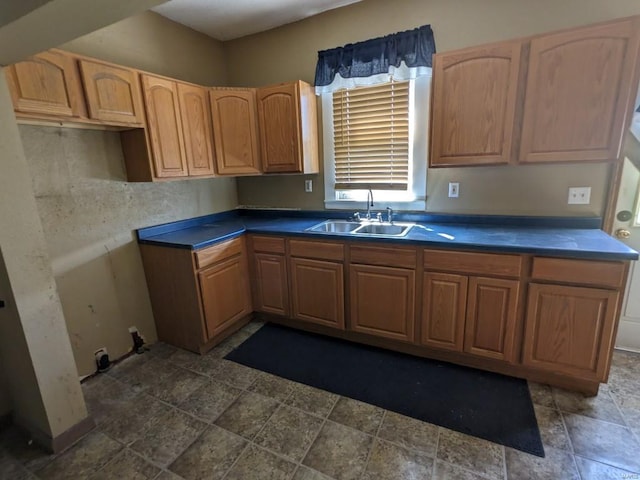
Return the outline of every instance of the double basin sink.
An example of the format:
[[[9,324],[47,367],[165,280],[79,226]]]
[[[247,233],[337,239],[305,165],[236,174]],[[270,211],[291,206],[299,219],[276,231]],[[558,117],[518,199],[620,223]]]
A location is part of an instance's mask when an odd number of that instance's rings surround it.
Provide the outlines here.
[[[374,236],[378,235],[385,236],[401,237],[407,235],[411,229],[416,224],[410,223],[399,223],[395,222],[391,223],[367,222],[356,222],[341,220],[328,220],[309,228],[305,231],[318,233],[345,234],[357,236]]]

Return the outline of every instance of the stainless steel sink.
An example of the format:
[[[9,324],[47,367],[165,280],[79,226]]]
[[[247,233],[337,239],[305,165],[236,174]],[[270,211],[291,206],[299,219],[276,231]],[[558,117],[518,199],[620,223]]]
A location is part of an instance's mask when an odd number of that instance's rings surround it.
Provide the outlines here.
[[[339,233],[352,235],[371,236],[394,236],[396,237],[405,236],[414,225],[407,223],[378,223],[368,222],[364,223],[341,220],[328,220],[307,229],[305,231],[320,233]]]
[[[357,222],[352,222],[341,220],[328,220],[326,221],[311,227],[305,230],[312,232],[327,233],[350,233],[362,225]]]
[[[415,224],[397,223],[390,224],[372,223],[368,223],[351,232],[355,235],[373,235],[396,236],[405,236]]]

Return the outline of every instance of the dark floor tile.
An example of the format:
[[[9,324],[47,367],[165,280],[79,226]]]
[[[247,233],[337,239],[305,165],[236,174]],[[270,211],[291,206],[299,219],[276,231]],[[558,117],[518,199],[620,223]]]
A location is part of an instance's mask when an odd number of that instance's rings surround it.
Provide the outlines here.
[[[204,386],[190,395],[185,401],[179,404],[179,408],[207,422],[212,422],[217,418],[239,397],[243,390],[241,390],[226,384],[212,380]]]
[[[511,448],[506,448],[505,457],[506,455],[507,478],[510,480],[580,480],[580,476],[577,470],[572,454],[568,452],[549,447],[545,447],[545,457],[543,458],[525,453]]]
[[[296,467],[296,465],[273,454],[257,447],[251,444],[243,453],[224,479],[229,480],[286,480],[290,479]]]
[[[213,376],[220,366],[221,358],[218,358],[210,354],[206,354],[208,355],[199,356],[195,359],[189,363],[187,367],[183,367],[200,374],[209,377]]]
[[[160,419],[157,423],[146,430],[136,442],[131,445],[132,449],[159,465],[166,466],[176,459],[200,434],[205,428],[206,424],[188,415],[177,410],[171,410]]]
[[[427,455],[413,450],[409,450],[384,441],[376,438],[363,478],[363,480],[403,480],[426,479],[431,477],[433,465],[433,459]]]
[[[137,394],[136,390],[119,381],[113,379],[103,374],[102,376],[88,381],[86,387],[83,383],[83,390],[86,404],[88,411],[98,426],[105,424],[113,420],[114,416],[119,414],[120,410],[133,400]],[[99,382],[98,388],[94,388],[90,383]]]
[[[36,472],[38,477],[49,480],[62,480],[88,478],[104,466],[123,448],[122,445],[103,434],[98,432],[90,433],[70,449]]]
[[[488,441],[443,428],[440,428],[439,440],[437,454],[437,458],[453,464],[478,473],[488,478],[495,479],[503,479],[504,473],[503,447]]]
[[[111,421],[100,427],[100,430],[112,438],[126,445],[129,445],[139,439],[142,433],[147,429],[153,425],[168,412],[170,411],[170,407],[152,397],[142,393],[126,404],[119,408],[117,414],[113,415]]]
[[[99,471],[95,475],[91,477],[91,480],[150,480],[155,478],[161,470],[126,448],[117,455]]]
[[[182,371],[180,368],[170,363],[166,360],[160,359],[156,357],[152,358],[133,371],[122,381],[138,391],[144,391],[150,389],[159,384],[160,384],[173,375]]]
[[[564,414],[565,422],[576,454],[589,459],[604,463],[623,469],[634,471],[640,471],[640,443],[628,428],[578,415],[572,414]]]
[[[373,443],[373,437],[356,430],[333,422],[327,421],[304,459],[302,463],[315,470],[340,480],[353,480],[358,479],[365,469],[367,458]]]
[[[16,460],[32,472],[40,469],[55,459],[56,455],[51,454],[33,442],[31,436],[26,432],[16,426],[12,425],[0,432],[0,453],[4,451],[6,457]],[[4,456],[0,454],[0,457]]]
[[[215,372],[212,373],[211,378],[231,385],[239,388],[246,389],[258,378],[259,371],[234,362],[222,359],[220,362],[218,367]]]
[[[536,405],[540,405],[549,408],[556,408],[555,402],[553,398],[552,389],[549,385],[532,382],[528,382],[528,385],[532,401]]]
[[[304,466],[299,466],[294,475],[292,480],[333,480],[332,478],[326,475],[316,471]]]
[[[461,467],[444,462],[438,459],[435,466],[432,480],[485,480],[485,478],[479,474],[466,470]]]
[[[346,425],[364,432],[371,435],[375,435],[378,430],[384,414],[384,410],[378,407],[349,398],[341,397],[336,404],[331,412],[329,419],[341,424]]]
[[[156,356],[160,358],[167,359],[176,352],[178,348],[172,345],[162,342],[158,342],[147,347],[150,349],[150,354]]]
[[[586,396],[582,393],[569,391],[556,388],[553,389],[553,396],[558,407],[562,412],[574,413],[593,418],[610,422],[624,425],[623,419],[611,396],[610,395],[606,386],[601,386],[597,396]]]
[[[147,393],[161,400],[171,404],[176,405],[186,400],[194,392],[209,382],[208,378],[186,369],[178,368],[178,370],[166,379],[149,389]]]
[[[571,452],[572,450],[571,444],[565,428],[561,413],[557,409],[552,409],[539,405],[534,405],[535,413],[543,444],[549,446]]]
[[[222,479],[227,472],[246,447],[247,442],[238,436],[216,426],[211,426],[168,468],[187,480],[213,480]]]
[[[438,431],[439,427],[428,423],[392,412],[387,411],[382,424],[378,433],[379,437],[390,442],[395,443],[407,448],[417,450],[429,455],[435,456],[438,437]]]
[[[202,357],[201,355],[181,349],[175,349],[177,350],[166,359],[173,364],[180,367],[190,369],[192,364],[198,362]]]
[[[640,479],[640,472],[635,473],[626,470],[622,470],[614,467],[577,456],[575,458],[582,480],[635,480]]]
[[[2,458],[0,455],[0,480],[37,480],[37,477],[24,467],[21,463],[14,459],[10,458]]]
[[[282,405],[271,417],[254,439],[254,443],[287,457],[296,462],[300,461],[317,435],[323,423],[321,419],[288,406]]]
[[[288,398],[296,387],[296,383],[284,378],[279,377],[265,372],[260,372],[256,380],[249,388],[249,390],[266,396],[271,397],[283,402]]]
[[[112,366],[110,370],[105,373],[105,375],[112,377],[121,381],[128,379],[131,374],[139,369],[142,365],[155,357],[149,354],[141,354],[139,355],[135,354],[121,360]]]
[[[240,435],[246,438],[251,439],[259,432],[278,407],[279,403],[274,399],[250,392],[243,394],[221,415],[216,419],[215,424],[230,431]]]
[[[243,330],[241,331],[249,332],[253,334],[263,327],[265,323],[260,321],[254,320],[253,320],[241,329]]]
[[[615,402],[619,408],[626,423],[630,428],[640,434],[640,395],[630,394],[622,392],[616,393],[612,392],[611,395]]]
[[[236,348],[246,341],[254,332],[248,331],[242,329],[225,339],[220,345],[222,347],[230,347],[234,350]]]
[[[286,401],[287,404],[319,416],[324,417],[328,416],[339,397],[332,393],[309,386],[301,384],[297,384],[294,390]]]
[[[183,477],[179,476],[172,472],[168,471],[164,471],[154,480],[184,480]]]

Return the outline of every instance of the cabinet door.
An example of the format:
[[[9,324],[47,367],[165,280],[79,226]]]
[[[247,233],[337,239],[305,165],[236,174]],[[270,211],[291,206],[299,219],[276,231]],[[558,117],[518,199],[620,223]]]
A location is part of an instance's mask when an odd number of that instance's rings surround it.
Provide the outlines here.
[[[609,360],[608,353],[612,347],[614,340],[613,336],[619,295],[618,292],[600,289],[531,283],[529,287],[523,354],[523,364],[541,370],[593,380],[602,381],[606,378]]]
[[[211,120],[209,101],[206,88],[178,83],[178,92],[184,142],[185,153],[189,176],[202,176],[214,174]]]
[[[415,309],[415,271],[399,268],[351,264],[350,272],[351,330],[396,340],[412,342],[414,338]]]
[[[251,307],[246,259],[245,255],[239,255],[201,271],[198,275],[208,337],[209,340],[218,334],[238,320],[251,313]]]
[[[257,136],[257,124],[255,90],[213,89],[209,91],[210,96],[216,157],[217,174],[222,175],[229,175],[260,174],[259,150]]]
[[[254,253],[255,265],[255,269],[254,302],[255,310],[270,313],[286,316],[289,314],[289,305],[288,284],[286,266],[286,261],[284,255],[279,255],[260,253]]]
[[[629,109],[637,91],[632,84],[637,61],[640,38],[640,26],[637,19],[633,18],[602,25],[580,28],[532,39],[525,102],[520,153],[520,162],[537,162],[598,161],[618,159]]]
[[[188,176],[178,96],[177,84],[169,80],[148,75],[142,75],[147,117],[147,129],[150,141],[155,172],[155,176],[160,178]]]
[[[90,118],[108,123],[126,124],[140,126],[144,126],[144,119],[140,88],[138,81],[138,75],[136,71],[128,69],[80,59],[79,64],[85,91],[89,116]]]
[[[463,347],[467,294],[468,277],[460,275],[425,272],[423,284],[423,302],[421,342],[425,346],[457,351],[462,351]]]
[[[433,101],[432,130],[430,166],[441,166],[503,164],[510,163],[521,58],[522,42],[505,42],[496,45],[466,49],[448,54],[434,55]]]
[[[477,277],[470,277],[469,282],[469,288],[465,332],[464,351],[472,354],[499,360],[513,361],[515,328],[517,320],[517,307],[519,287],[519,281]]]
[[[263,169],[266,172],[284,172],[289,173],[302,172],[302,166],[300,144],[299,110],[300,106],[297,84],[291,83],[258,89],[257,94],[259,127]]]
[[[24,61],[7,67],[6,72],[8,82],[13,101],[14,108],[17,112],[69,117],[78,117],[86,115],[79,74],[74,59],[70,56],[60,52],[43,52]]]
[[[345,326],[344,319],[344,296],[343,265],[338,263],[291,257],[291,280],[293,300],[293,317],[302,320],[344,330]]]

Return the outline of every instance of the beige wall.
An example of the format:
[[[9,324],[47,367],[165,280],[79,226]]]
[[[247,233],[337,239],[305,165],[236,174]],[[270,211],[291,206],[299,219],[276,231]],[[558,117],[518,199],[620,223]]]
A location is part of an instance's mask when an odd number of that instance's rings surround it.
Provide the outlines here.
[[[149,11],[129,18],[60,46],[62,49],[167,76],[208,86],[225,85],[227,81],[227,73],[222,43],[196,31],[173,22],[153,12]]]
[[[387,0],[366,0],[267,32],[225,43],[229,80],[232,85],[257,86],[300,78],[312,84],[318,51],[428,24],[432,25],[438,51],[442,52],[463,47],[595,22],[640,13],[640,3],[636,0],[482,0],[405,0],[392,2]],[[427,208],[429,212],[546,215],[602,215],[609,182],[608,166],[583,164],[572,166],[485,167],[481,168],[435,169],[428,171]],[[314,193],[304,193],[303,177],[243,178],[238,181],[239,202],[244,205],[256,205],[280,207],[323,208],[323,179],[321,175],[307,177],[314,178]],[[568,186],[592,186],[592,203],[587,206],[566,205]],[[452,200],[447,197],[448,181],[460,182],[460,197]]]
[[[150,343],[157,339],[142,265],[133,229],[231,209],[237,206],[236,185],[234,178],[178,181],[161,183],[126,183],[119,133],[99,131],[22,125],[19,130],[31,171],[33,187],[79,373],[85,375],[95,372],[94,351],[106,346],[112,359],[119,358],[130,350],[132,343],[128,328],[135,325]],[[220,43],[196,32],[149,12],[128,19],[62,46],[64,49],[169,76],[208,85],[225,84],[226,76]]]

